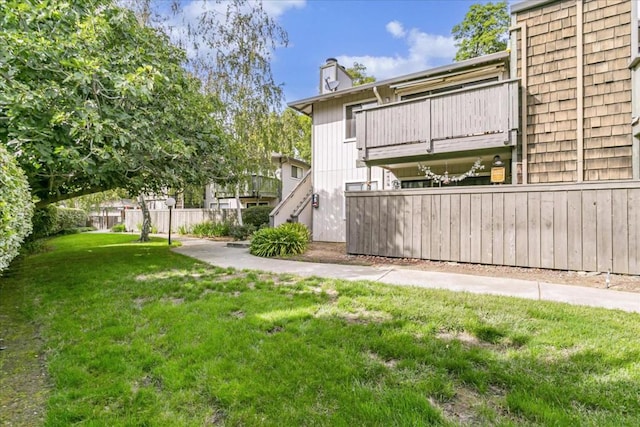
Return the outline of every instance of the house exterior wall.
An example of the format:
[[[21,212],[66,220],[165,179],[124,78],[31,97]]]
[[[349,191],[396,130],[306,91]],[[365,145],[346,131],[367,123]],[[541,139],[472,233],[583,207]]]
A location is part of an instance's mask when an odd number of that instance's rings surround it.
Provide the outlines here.
[[[526,26],[526,31],[520,30],[517,36],[517,74],[526,84],[526,153],[529,183],[592,181],[632,179],[631,90],[631,72],[628,67],[632,58],[631,47],[632,20],[630,0],[586,0],[580,5],[576,0],[560,0],[514,13],[516,26]],[[520,39],[525,31],[527,36],[526,52],[522,51]],[[524,77],[521,63],[524,54],[526,62]]]
[[[282,196],[283,200],[296,186],[302,179],[304,175],[310,169],[309,166],[300,163],[284,162],[281,167]],[[297,178],[292,177],[292,166],[297,166],[302,170],[302,174]]]
[[[345,143],[344,105],[360,101],[375,100],[374,92],[370,91],[366,93],[332,99],[315,104],[313,109],[312,146],[312,155],[313,163],[312,174],[314,193],[319,194],[319,208],[313,208],[313,237],[315,241],[345,242],[345,200],[344,195],[346,182],[367,182],[367,167],[356,167],[358,155],[355,140]],[[377,182],[378,189],[383,189],[383,169],[374,166],[371,170],[371,180]],[[382,98],[394,96],[389,92],[381,89],[380,94]]]

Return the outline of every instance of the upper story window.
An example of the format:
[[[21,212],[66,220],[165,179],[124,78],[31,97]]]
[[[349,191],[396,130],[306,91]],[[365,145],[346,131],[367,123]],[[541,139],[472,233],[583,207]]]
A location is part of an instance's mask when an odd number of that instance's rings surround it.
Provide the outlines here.
[[[366,101],[363,102],[345,105],[345,140],[354,140],[356,137],[356,118],[355,113],[364,109],[368,107],[377,105],[377,101]]]
[[[292,165],[291,168],[291,177],[295,179],[301,179],[303,174],[303,172],[302,168]]]

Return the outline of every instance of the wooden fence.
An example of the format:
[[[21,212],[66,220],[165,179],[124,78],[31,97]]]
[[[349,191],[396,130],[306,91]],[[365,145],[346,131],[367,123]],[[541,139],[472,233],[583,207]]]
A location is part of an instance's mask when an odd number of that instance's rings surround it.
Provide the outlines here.
[[[462,187],[442,189],[425,189],[367,192],[350,192],[346,194],[347,218],[347,253],[396,257],[581,271],[593,271],[629,274],[640,274],[640,181],[590,184]]]
[[[171,226],[172,232],[178,231],[181,226],[189,227],[206,221],[219,222],[228,220],[232,221],[236,221],[236,210],[198,209],[173,209],[171,218],[172,222]],[[169,225],[169,209],[162,210],[150,210],[152,226],[156,227],[159,233],[167,233]],[[142,210],[125,210],[125,225],[128,231],[138,231],[142,223]]]

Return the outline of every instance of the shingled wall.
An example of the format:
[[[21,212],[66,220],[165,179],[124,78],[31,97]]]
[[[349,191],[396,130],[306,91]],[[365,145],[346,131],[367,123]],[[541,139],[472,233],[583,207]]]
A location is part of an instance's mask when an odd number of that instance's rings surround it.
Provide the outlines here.
[[[578,80],[577,35],[577,4],[575,0],[561,0],[516,13],[516,22],[527,26],[527,146],[529,183],[574,182],[578,180],[577,167],[578,152],[577,135]],[[628,67],[631,57],[631,0],[586,0],[583,6],[583,79],[584,181],[627,179],[632,178],[631,149],[631,74]],[[518,74],[522,78],[520,64],[522,52],[518,52]]]

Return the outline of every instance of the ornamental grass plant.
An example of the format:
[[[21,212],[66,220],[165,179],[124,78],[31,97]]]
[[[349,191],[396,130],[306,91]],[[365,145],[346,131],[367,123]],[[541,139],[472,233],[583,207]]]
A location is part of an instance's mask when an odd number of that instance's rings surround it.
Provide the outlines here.
[[[250,252],[254,255],[264,257],[295,255],[303,253],[306,249],[310,238],[309,232],[305,225],[301,223],[285,223],[273,228],[264,228],[255,232],[251,241]]]

